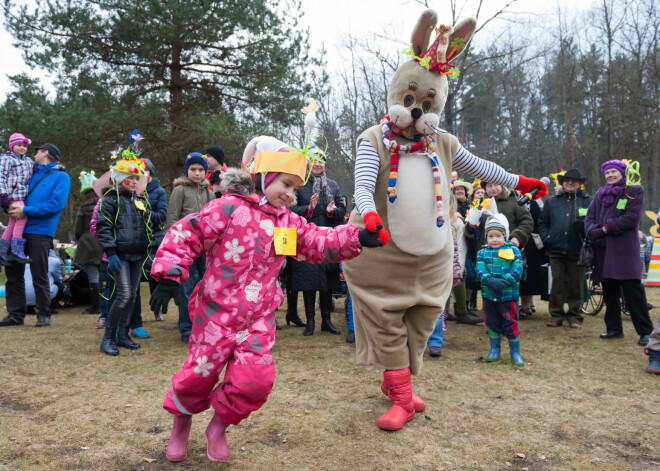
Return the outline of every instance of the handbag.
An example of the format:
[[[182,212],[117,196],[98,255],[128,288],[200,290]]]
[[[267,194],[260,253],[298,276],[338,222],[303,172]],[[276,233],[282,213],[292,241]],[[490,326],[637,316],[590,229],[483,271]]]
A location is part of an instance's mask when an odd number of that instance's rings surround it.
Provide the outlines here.
[[[593,268],[595,259],[595,254],[594,247],[590,238],[588,236],[583,239],[583,243],[580,251],[577,264],[582,267],[587,268]]]

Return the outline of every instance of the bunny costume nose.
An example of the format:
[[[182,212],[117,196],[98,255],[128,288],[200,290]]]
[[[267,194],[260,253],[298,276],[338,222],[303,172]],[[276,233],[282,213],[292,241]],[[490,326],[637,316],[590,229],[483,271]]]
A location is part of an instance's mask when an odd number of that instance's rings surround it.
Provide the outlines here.
[[[419,119],[422,115],[422,109],[420,108],[414,108],[411,112],[411,114],[412,118],[416,120]]]

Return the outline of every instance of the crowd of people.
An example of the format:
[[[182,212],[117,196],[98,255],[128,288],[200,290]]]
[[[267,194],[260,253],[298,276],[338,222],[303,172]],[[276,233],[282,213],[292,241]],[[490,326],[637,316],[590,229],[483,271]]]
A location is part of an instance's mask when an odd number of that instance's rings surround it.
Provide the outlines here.
[[[177,303],[180,340],[191,345],[189,359],[175,376],[164,407],[175,416],[167,457],[173,461],[184,460],[192,415],[213,405],[216,413],[208,428],[209,456],[215,461],[227,461],[224,431],[229,424],[237,424],[264,403],[272,386],[274,371],[270,353],[278,323],[273,314],[284,301],[278,280],[284,285],[287,302],[285,322],[303,328],[303,336],[314,336],[317,291],[322,333],[341,334],[330,318],[334,308],[333,291],[346,291],[347,342],[354,342],[350,283],[346,286],[340,262],[359,255],[364,247],[382,247],[379,230],[359,229],[348,223],[347,202],[336,182],[327,177],[325,155],[319,150],[301,153],[272,138],[248,143],[241,165],[248,173],[226,167],[223,147],[217,145],[186,155],[182,175],[174,181],[169,200],[157,177],[154,162],[140,156],[141,133],[134,129],[127,149],[111,159],[109,171],[98,179],[93,172],[79,174],[82,203],[75,218],[74,239],[76,246],[73,261],[86,275],[90,306],[82,313],[98,316],[96,327],[105,331],[99,349],[106,355],[119,356],[119,348],[139,349],[136,340],[150,337],[143,324],[140,282],[148,281],[151,294],[150,306],[156,321],[163,321],[171,298]],[[492,182],[453,180],[449,214],[454,250],[452,293],[427,342],[430,357],[440,357],[448,320],[471,325],[486,323],[491,346],[486,362],[499,361],[501,336],[508,338],[512,364],[523,367],[519,322],[532,316],[536,309],[535,297],[548,295],[549,328],[582,326],[585,268],[578,258],[587,240],[594,245],[591,279],[602,284],[606,303],[604,340],[622,338],[621,303],[625,302],[642,346],[649,358],[649,373],[660,373],[660,319],[654,328],[644,290],[638,231],[644,206],[644,188],[629,178],[628,163],[614,159],[601,165],[605,182],[592,198],[586,191],[578,168],[559,173],[554,195],[521,205],[517,191]],[[63,154],[49,142],[35,148],[34,161],[27,156],[30,140],[18,132],[9,138],[9,151],[0,156],[0,202],[10,219],[0,241],[0,261],[5,265],[7,314],[0,326],[22,326],[29,305],[36,309],[38,328],[51,325],[52,301],[62,280],[52,240],[71,188],[71,179],[60,162]],[[305,320],[298,315],[298,294],[302,290]],[[246,310],[241,300],[257,301],[258,309]],[[542,270],[547,265],[552,284],[543,282]],[[217,387],[218,375],[227,366],[224,381]],[[273,241],[257,235],[264,228]],[[479,309],[476,299],[480,290],[483,305]]]

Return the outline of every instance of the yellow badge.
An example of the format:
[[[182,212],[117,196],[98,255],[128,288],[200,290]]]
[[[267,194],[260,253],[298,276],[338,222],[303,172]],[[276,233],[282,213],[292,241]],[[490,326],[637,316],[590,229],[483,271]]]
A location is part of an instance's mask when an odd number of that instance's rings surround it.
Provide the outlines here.
[[[278,255],[292,256],[296,256],[297,237],[295,228],[288,228],[274,227],[274,236],[273,241],[275,249],[275,253]]]
[[[500,249],[498,253],[498,256],[506,260],[514,260],[515,256],[513,250],[509,248],[510,249]]]
[[[137,209],[142,212],[145,211],[145,206],[142,201],[136,200],[134,200],[134,203]]]

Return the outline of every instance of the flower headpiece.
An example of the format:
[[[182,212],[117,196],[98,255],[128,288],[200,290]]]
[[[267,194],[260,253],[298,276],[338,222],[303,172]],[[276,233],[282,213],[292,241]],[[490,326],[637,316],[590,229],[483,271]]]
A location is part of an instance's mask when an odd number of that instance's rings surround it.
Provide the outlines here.
[[[460,72],[457,67],[448,62],[464,49],[466,45],[465,39],[458,37],[449,43],[450,36],[453,31],[453,27],[446,25],[440,25],[436,28],[437,36],[433,43],[421,57],[415,55],[412,43],[404,53],[409,55],[423,67],[430,71],[436,71],[442,75],[447,75],[451,78],[457,78]],[[447,53],[448,48],[452,49]]]
[[[89,172],[81,171],[79,178],[81,184],[81,188],[80,193],[82,194],[90,190],[94,190],[93,185],[92,187],[93,182],[97,179],[94,171]]]
[[[139,157],[138,143],[144,138],[136,128],[131,134],[129,138],[129,147],[121,152],[121,157],[119,160],[115,154],[110,157],[112,161],[109,167],[112,170],[133,175],[143,176],[146,165]]]

